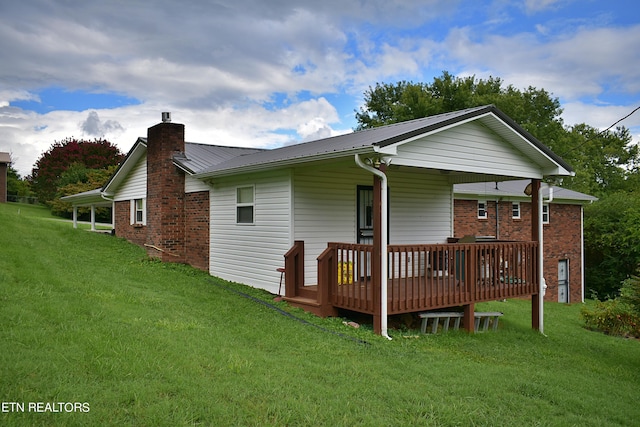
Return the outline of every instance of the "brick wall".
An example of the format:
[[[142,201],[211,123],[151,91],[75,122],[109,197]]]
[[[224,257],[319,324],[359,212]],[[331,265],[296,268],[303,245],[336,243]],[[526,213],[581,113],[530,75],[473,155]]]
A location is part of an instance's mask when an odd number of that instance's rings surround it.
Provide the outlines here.
[[[146,242],[147,238],[147,229],[143,226],[130,224],[131,212],[131,201],[119,201],[115,203],[115,224],[114,224],[116,236],[122,237],[142,247]]]
[[[197,268],[208,271],[209,265],[209,248],[210,244],[209,225],[209,191],[189,193],[185,194],[185,226],[186,258],[188,263]]]
[[[581,237],[581,215],[582,207],[578,205],[552,204],[549,210],[549,224],[543,224],[544,242],[544,275],[547,286],[545,301],[558,301],[558,261],[563,260],[569,260],[569,302],[582,302],[582,272]],[[520,202],[520,219],[512,219],[512,202],[499,202],[498,207],[498,213],[499,223],[496,227],[496,201],[487,201],[488,219],[481,219],[477,218],[477,200],[454,200],[454,235],[459,238],[466,235],[487,236],[494,236],[502,240],[531,240],[531,203]]]

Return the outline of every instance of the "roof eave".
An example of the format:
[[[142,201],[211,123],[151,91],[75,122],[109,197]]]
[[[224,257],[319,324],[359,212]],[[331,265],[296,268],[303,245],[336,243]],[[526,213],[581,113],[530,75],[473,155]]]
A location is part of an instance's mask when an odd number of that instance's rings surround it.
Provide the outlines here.
[[[374,146],[365,146],[337,152],[323,153],[317,155],[285,159],[264,163],[259,163],[242,166],[202,172],[193,174],[193,177],[202,180],[245,173],[259,172],[274,169],[319,161],[351,157],[355,154],[375,153]]]

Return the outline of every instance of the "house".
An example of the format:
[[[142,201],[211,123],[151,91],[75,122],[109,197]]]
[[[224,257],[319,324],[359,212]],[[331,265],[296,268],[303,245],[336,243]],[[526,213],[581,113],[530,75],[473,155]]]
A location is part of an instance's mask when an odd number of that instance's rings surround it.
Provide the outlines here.
[[[139,138],[111,179],[97,194],[89,192],[63,198],[75,204],[90,205],[108,200],[113,204],[114,233],[146,248],[149,255],[166,261],[187,262],[216,276],[277,293],[283,259],[286,270],[285,300],[322,315],[335,314],[337,309],[354,310],[373,315],[375,331],[386,336],[387,315],[456,306],[465,306],[464,327],[472,331],[474,302],[513,296],[532,296],[532,327],[542,330],[541,268],[543,259],[538,245],[542,200],[539,196],[540,180],[572,174],[570,166],[494,106],[488,105],[270,150],[264,150],[184,143],[184,125],[172,123],[169,113],[163,113],[163,122],[148,129],[147,138]],[[523,178],[531,182],[531,232],[524,242],[459,244],[447,243],[454,234],[454,184],[505,181]]]
[[[9,166],[11,163],[11,158],[10,153],[4,152],[0,152],[0,203],[7,203],[7,174]]]
[[[565,303],[576,302],[584,302],[583,206],[598,199],[592,196],[551,185],[543,185],[542,189],[543,207],[542,214],[544,254],[544,275],[546,287],[545,300]],[[531,228],[531,208],[530,197],[524,194],[529,181],[525,180],[459,184],[454,185],[454,235],[463,239],[467,236],[473,236],[478,240],[524,240],[528,238]]]

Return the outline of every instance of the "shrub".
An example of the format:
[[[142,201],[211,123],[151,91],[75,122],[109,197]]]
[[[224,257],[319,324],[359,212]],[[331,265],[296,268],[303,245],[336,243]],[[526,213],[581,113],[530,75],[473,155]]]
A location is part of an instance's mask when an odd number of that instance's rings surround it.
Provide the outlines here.
[[[596,301],[595,307],[591,308],[586,306],[582,308],[581,314],[587,328],[601,331],[608,334],[630,337],[636,337],[640,338],[640,277],[634,276],[623,282],[620,292],[620,296],[615,299],[609,299],[605,301]]]

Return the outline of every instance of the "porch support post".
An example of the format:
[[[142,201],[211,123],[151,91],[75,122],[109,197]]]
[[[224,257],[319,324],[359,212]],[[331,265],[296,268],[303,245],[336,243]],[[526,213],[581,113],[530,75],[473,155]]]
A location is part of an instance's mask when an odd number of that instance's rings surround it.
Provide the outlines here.
[[[91,207],[91,231],[96,231],[96,221],[95,223],[96,208],[94,204],[92,204]]]
[[[531,240],[537,242],[539,246],[542,244],[540,240],[541,212],[540,205],[540,186],[541,180],[537,179],[532,179],[531,184]],[[532,328],[540,331],[541,315],[541,309],[542,295],[538,289],[538,293],[534,294],[531,299],[532,309]],[[539,283],[542,281],[542,277],[539,267],[540,259],[537,259],[537,263],[533,267]],[[539,257],[543,253],[540,247],[538,251]]]
[[[78,224],[77,225],[78,211],[78,207],[74,205],[73,208],[73,227],[74,229],[77,228]]]

